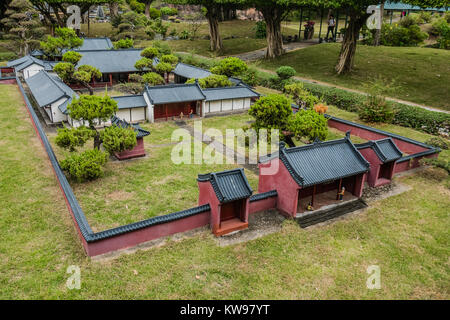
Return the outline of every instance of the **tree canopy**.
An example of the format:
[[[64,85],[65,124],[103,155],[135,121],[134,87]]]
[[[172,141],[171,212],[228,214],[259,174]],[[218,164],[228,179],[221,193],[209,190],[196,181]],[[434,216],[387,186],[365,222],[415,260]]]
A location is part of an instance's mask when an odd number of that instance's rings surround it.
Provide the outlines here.
[[[246,63],[240,59],[236,57],[227,57],[229,58],[222,59],[217,66],[215,66],[209,70],[213,73],[221,75],[225,75],[229,77],[234,76],[239,76],[241,75],[248,70],[248,67]]]
[[[190,84],[195,83],[197,80],[199,85],[202,89],[208,88],[229,87],[233,85],[231,81],[229,80],[227,76],[221,75],[213,74],[209,76],[201,79],[190,78],[186,83]]]
[[[7,8],[4,12],[5,17],[1,18],[0,22],[3,26],[6,32],[4,38],[12,41],[15,51],[18,47],[20,56],[28,54],[30,50],[39,47],[39,39],[44,35],[45,29],[42,25],[38,17],[38,12],[36,11],[28,0],[14,0],[9,3]]]

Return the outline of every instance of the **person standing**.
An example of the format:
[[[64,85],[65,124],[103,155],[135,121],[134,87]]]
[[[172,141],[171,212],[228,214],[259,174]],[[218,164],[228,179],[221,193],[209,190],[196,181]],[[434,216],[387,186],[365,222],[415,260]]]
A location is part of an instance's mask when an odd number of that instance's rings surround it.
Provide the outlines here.
[[[329,34],[331,31],[332,38],[330,39],[334,39],[334,31],[335,25],[336,23],[333,15],[330,15],[328,21],[328,28],[326,36],[326,39],[328,42],[329,38]]]

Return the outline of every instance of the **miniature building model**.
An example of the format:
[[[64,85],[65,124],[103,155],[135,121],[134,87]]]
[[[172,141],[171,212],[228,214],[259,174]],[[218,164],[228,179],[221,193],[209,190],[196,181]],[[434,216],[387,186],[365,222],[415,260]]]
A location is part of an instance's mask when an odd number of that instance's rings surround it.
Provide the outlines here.
[[[40,70],[37,74],[25,79],[25,81],[39,107],[44,109],[51,122],[56,123],[62,122],[67,120],[67,107],[75,96],[76,99],[79,96],[69,87],[55,74]]]
[[[202,101],[205,100],[205,96],[197,83],[193,84],[178,84],[154,86],[151,87],[147,86],[144,93],[144,97],[148,106],[147,110],[148,116],[148,120],[152,122],[157,119],[167,119],[170,117],[178,116],[182,113],[187,116],[191,111],[199,116],[202,116]]]
[[[358,151],[348,137],[347,138],[322,142],[286,149],[281,142],[279,153],[260,160],[259,192],[265,192],[276,189],[278,195],[277,208],[284,214],[291,217],[296,217],[297,213],[302,213],[309,204],[315,206],[315,198],[321,194],[328,197],[330,201],[336,200],[338,194],[344,186],[347,196],[361,197],[366,173],[369,171],[369,164]],[[262,168],[274,167],[278,166],[278,170],[274,170],[273,174],[265,174]]]
[[[248,228],[249,200],[253,192],[244,173],[243,169],[240,168],[216,173],[202,174],[198,176],[199,196],[199,206],[209,204],[211,208],[210,225],[213,233],[217,236],[223,235],[235,231]]]
[[[44,61],[28,55],[21,58],[7,62],[7,67],[15,68],[14,69],[15,72],[22,72],[24,79],[26,79],[34,75],[43,70],[48,71],[52,71],[53,67],[57,62]]]
[[[370,171],[367,179],[369,186],[376,187],[390,183],[395,171],[396,161],[402,157],[402,153],[391,138],[388,138],[355,145],[359,151],[370,164]]]
[[[139,124],[131,124],[124,120],[122,120],[115,116],[111,117],[111,124],[123,128],[133,128],[137,135],[136,134],[137,143],[135,147],[131,150],[126,150],[119,153],[115,153],[116,159],[122,160],[145,156],[144,141],[144,137],[149,135],[150,132],[141,128]]]

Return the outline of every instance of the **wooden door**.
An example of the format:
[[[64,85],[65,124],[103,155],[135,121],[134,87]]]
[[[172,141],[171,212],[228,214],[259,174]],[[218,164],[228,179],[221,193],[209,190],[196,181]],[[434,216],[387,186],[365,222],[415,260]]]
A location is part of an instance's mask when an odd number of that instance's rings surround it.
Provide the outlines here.
[[[220,222],[232,219],[237,218],[241,219],[242,202],[243,201],[239,200],[238,201],[234,201],[229,203],[222,204],[221,209],[221,211]]]

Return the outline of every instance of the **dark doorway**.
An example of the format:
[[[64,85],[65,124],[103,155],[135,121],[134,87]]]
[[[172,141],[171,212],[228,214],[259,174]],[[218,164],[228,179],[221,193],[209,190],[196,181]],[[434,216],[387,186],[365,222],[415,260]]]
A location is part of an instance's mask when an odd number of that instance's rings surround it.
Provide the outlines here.
[[[242,212],[243,206],[242,200],[239,200],[231,202],[223,204],[222,203],[220,214],[220,220],[221,222],[237,218],[241,219]]]
[[[379,179],[385,179],[389,180],[391,179],[391,175],[392,163],[385,163],[380,166],[380,168],[378,178]]]

